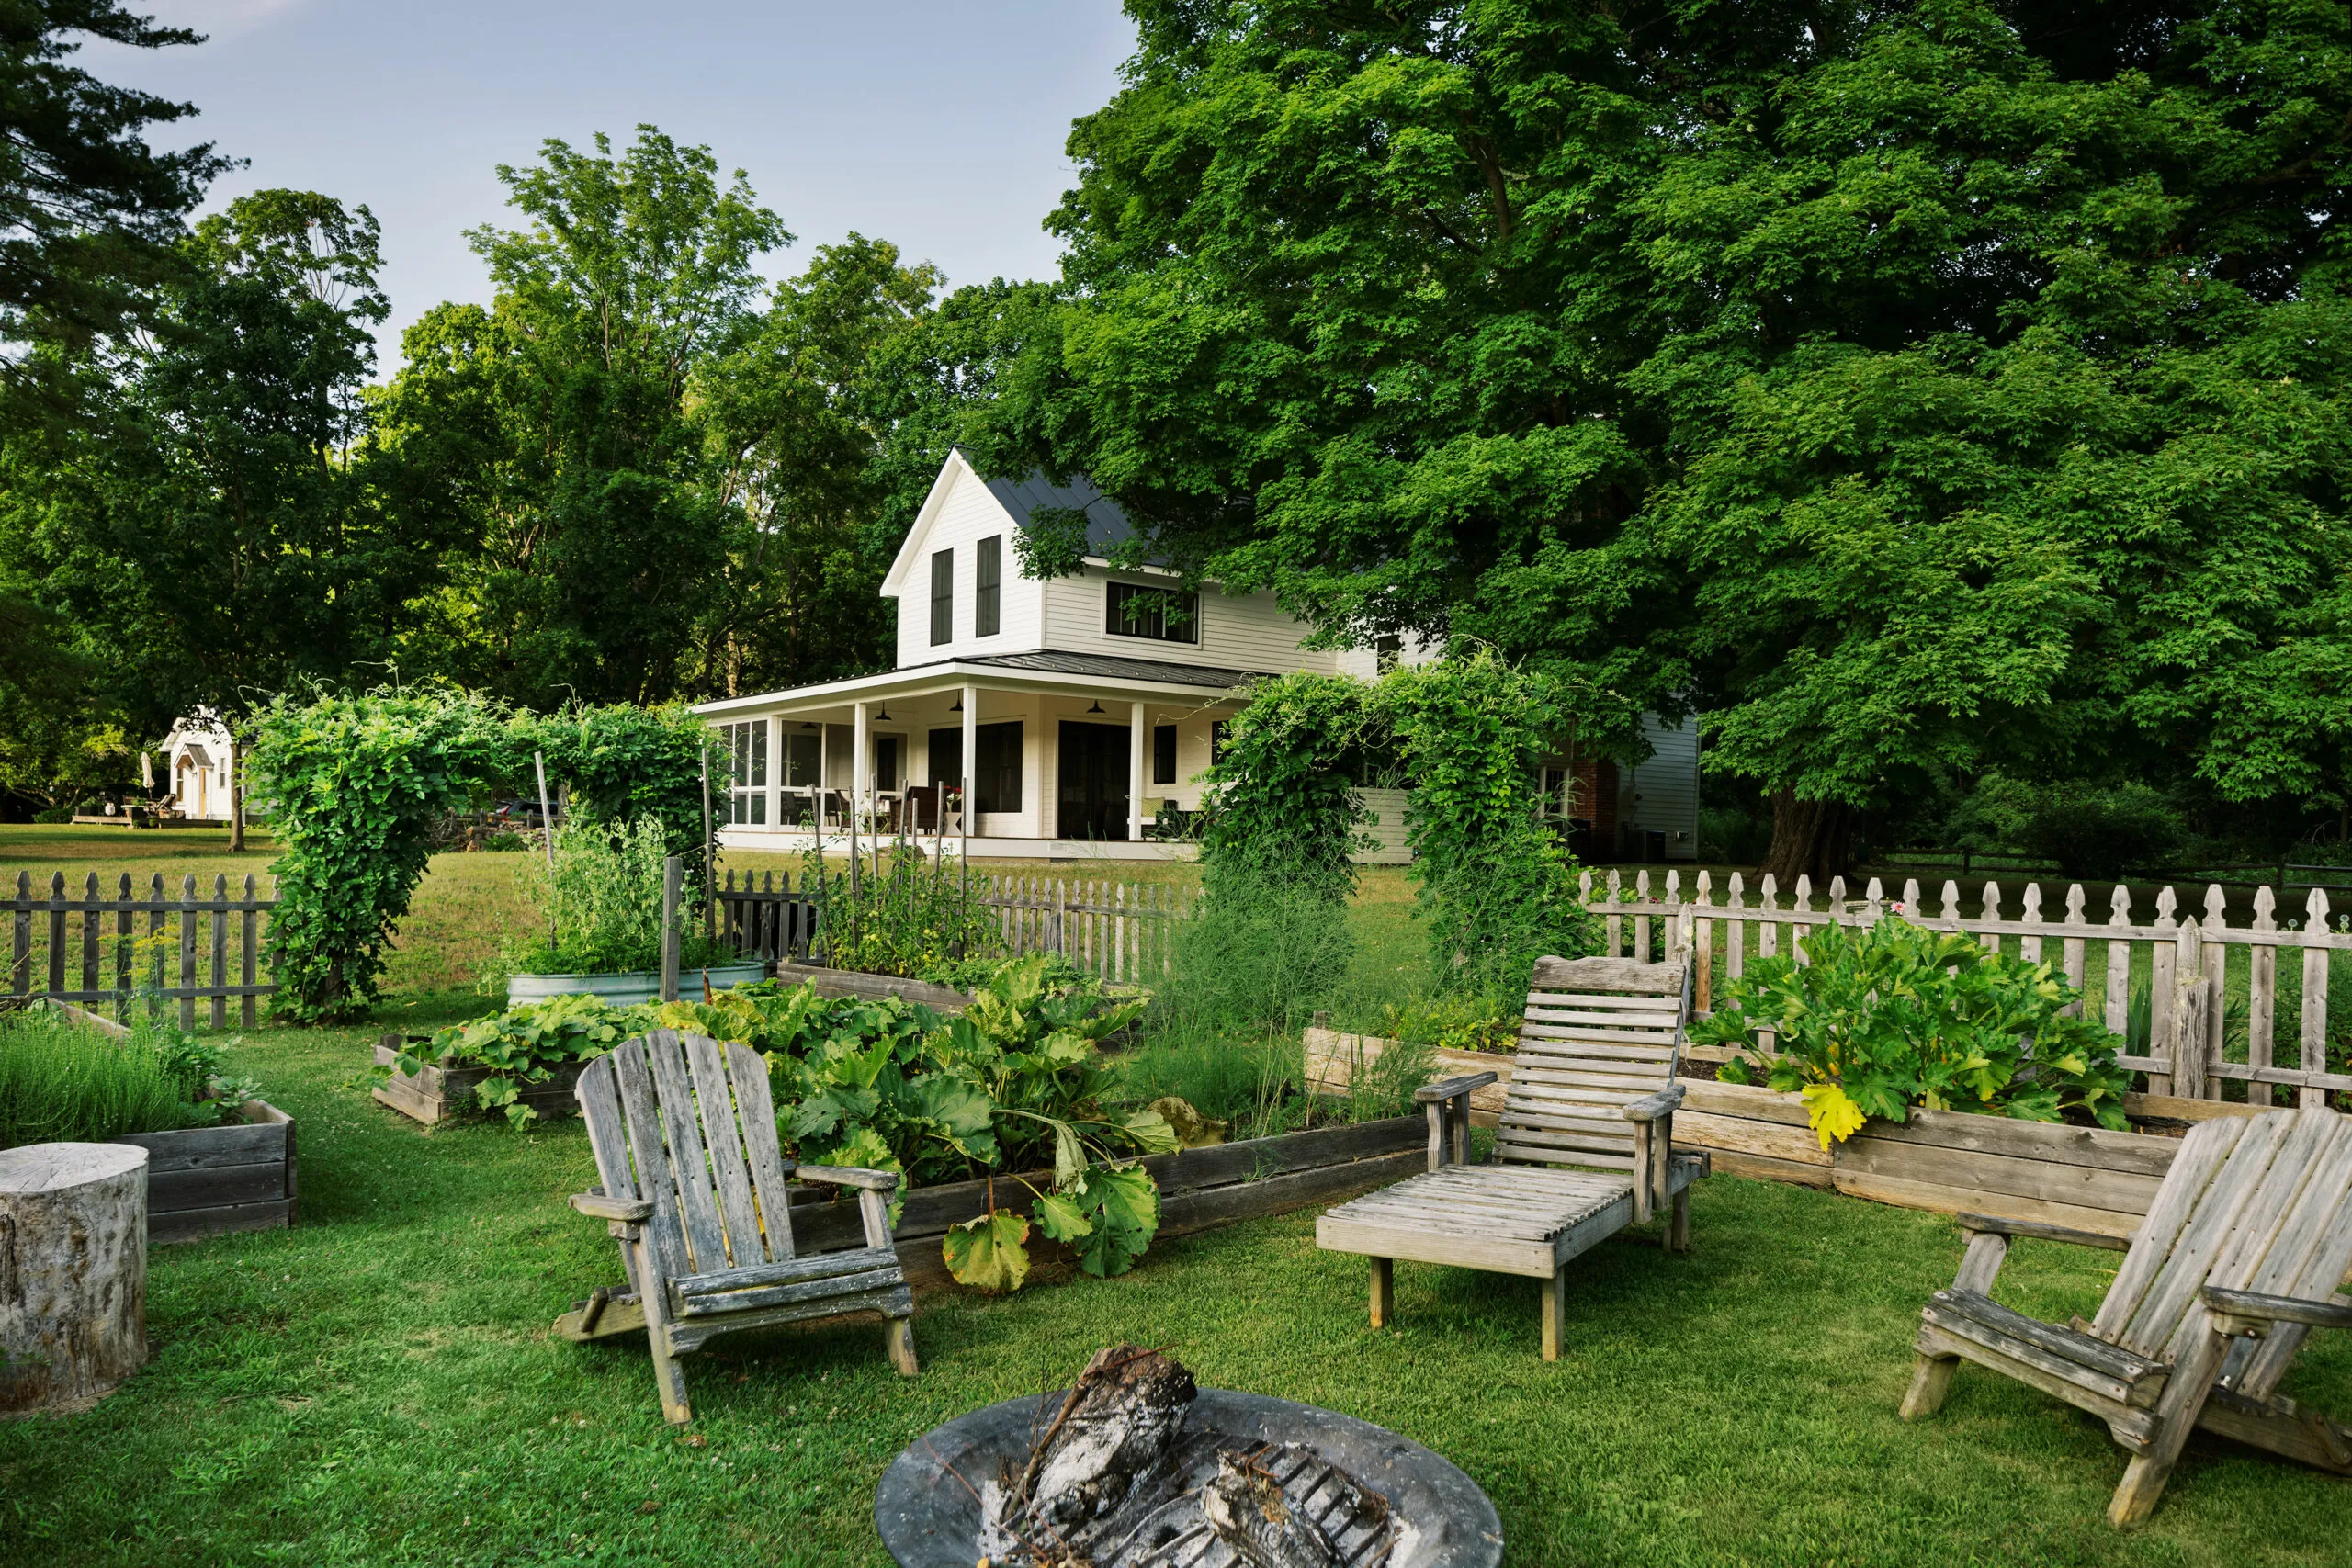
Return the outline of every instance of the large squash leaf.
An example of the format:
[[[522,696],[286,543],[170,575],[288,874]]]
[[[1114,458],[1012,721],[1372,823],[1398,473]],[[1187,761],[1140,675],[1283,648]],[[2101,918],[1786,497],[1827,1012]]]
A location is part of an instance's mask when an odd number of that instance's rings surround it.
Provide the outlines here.
[[[950,1227],[944,1240],[944,1257],[952,1277],[969,1287],[990,1292],[1018,1291],[1024,1282],[1031,1263],[1025,1246],[1030,1228],[1027,1221],[1010,1210],[998,1210],[989,1214]]]

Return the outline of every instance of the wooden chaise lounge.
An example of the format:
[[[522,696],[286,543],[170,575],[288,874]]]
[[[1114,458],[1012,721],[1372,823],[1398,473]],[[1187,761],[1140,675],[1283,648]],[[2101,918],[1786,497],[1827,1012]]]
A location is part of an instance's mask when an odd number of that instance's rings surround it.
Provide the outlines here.
[[[1549,1361],[1560,1354],[1566,1268],[1577,1254],[1669,1207],[1668,1248],[1687,1250],[1689,1187],[1706,1168],[1705,1156],[1671,1151],[1672,1113],[1684,1093],[1674,1078],[1690,1007],[1692,971],[1687,953],[1660,964],[1606,958],[1537,961],[1491,1165],[1467,1166],[1469,1095],[1498,1078],[1491,1071],[1442,1080],[1417,1091],[1430,1123],[1428,1172],[1330,1210],[1317,1223],[1318,1247],[1370,1256],[1372,1325],[1382,1326],[1394,1317],[1393,1261],[1405,1259],[1532,1277],[1542,1280],[1542,1354]]]

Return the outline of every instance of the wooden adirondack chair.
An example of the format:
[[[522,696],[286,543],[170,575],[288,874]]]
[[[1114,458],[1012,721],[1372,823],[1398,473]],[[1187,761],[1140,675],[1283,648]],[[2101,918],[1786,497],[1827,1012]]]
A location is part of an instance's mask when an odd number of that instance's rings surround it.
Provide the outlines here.
[[[798,1167],[799,1179],[854,1190],[862,1211],[865,1247],[812,1256],[795,1256],[786,1185],[796,1169],[781,1160],[765,1063],[745,1045],[660,1029],[621,1045],[583,1070],[576,1089],[603,1185],[570,1200],[578,1212],[605,1220],[620,1247],[629,1285],[623,1293],[602,1290],[556,1322],[557,1332],[579,1342],[644,1329],[666,1418],[675,1424],[693,1419],[677,1359],[723,1333],[867,1311],[884,1315],[889,1355],[902,1374],[918,1371],[910,1329],[912,1299],[892,1244],[886,1201],[899,1179],[893,1173],[850,1168]]]
[[[2143,1224],[2128,1242],[2057,1226],[1961,1215],[1970,1241],[1953,1287],[1935,1294],[1924,1311],[1915,1377],[1900,1412],[1908,1420],[1940,1407],[1958,1360],[1967,1359],[2042,1390],[2102,1419],[2132,1456],[2108,1513],[2119,1527],[2149,1516],[2194,1426],[2341,1474],[2352,1475],[2352,1432],[2274,1392],[2312,1326],[2352,1327],[2352,1306],[2334,1294],[2352,1260],[2352,1117],[2315,1108],[2208,1121],[2189,1132]],[[2017,1235],[2128,1251],[2095,1320],[2056,1326],[2002,1307],[1986,1295]]]
[[[1372,1325],[1382,1326],[1394,1317],[1393,1261],[1401,1258],[1533,1277],[1542,1280],[1542,1354],[1549,1361],[1560,1354],[1566,1265],[1580,1252],[1669,1206],[1668,1248],[1688,1249],[1688,1186],[1708,1168],[1704,1155],[1672,1153],[1671,1117],[1684,1092],[1673,1080],[1691,1005],[1692,969],[1687,953],[1661,964],[1614,959],[1542,959],[1536,964],[1492,1165],[1467,1166],[1469,1095],[1498,1078],[1491,1071],[1441,1080],[1416,1092],[1430,1122],[1428,1172],[1331,1210],[1317,1222],[1317,1247],[1370,1256]]]

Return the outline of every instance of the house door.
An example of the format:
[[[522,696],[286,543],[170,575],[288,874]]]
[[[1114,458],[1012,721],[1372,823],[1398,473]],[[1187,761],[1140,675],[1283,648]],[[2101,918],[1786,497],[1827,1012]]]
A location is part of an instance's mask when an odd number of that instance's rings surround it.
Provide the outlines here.
[[[1126,728],[1064,721],[1059,728],[1058,837],[1080,840],[1125,840],[1127,836],[1129,807],[1128,757],[1130,735]]]

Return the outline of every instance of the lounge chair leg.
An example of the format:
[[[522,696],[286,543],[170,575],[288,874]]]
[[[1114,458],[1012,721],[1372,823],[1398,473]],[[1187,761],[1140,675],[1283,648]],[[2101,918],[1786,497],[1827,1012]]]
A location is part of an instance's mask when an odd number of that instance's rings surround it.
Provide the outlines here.
[[[2154,1407],[2155,1433],[2147,1449],[2132,1458],[2107,1512],[2110,1523],[2118,1528],[2143,1521],[2152,1514],[2211,1391],[2212,1382],[2230,1345],[2229,1337],[2209,1329],[2178,1361]]]
[[[1957,1357],[1938,1357],[1922,1354],[1917,1359],[1913,1380],[1900,1407],[1900,1418],[1908,1421],[1936,1413],[1946,1399],[1951,1382],[1958,1364]]]
[[[886,1321],[886,1341],[889,1357],[897,1370],[904,1376],[912,1377],[918,1374],[919,1365],[912,1337],[910,1318],[892,1318]]]
[[[1687,1252],[1690,1248],[1689,1225],[1690,1197],[1688,1187],[1675,1193],[1672,1201],[1669,1227],[1667,1241],[1667,1250],[1676,1252]]]
[[[1563,1307],[1565,1278],[1563,1269],[1542,1281],[1542,1358],[1546,1361],[1556,1361],[1560,1354],[1564,1330]]]
[[[1370,1326],[1376,1329],[1387,1326],[1396,1316],[1393,1274],[1393,1260],[1383,1256],[1370,1258]]]

